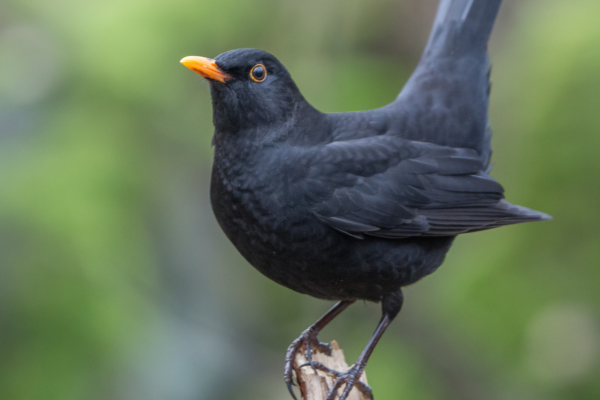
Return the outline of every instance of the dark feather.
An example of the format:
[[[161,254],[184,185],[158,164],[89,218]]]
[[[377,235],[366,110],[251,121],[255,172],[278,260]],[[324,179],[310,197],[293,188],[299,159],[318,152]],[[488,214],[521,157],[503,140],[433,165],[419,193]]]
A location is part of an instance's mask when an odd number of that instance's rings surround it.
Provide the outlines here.
[[[333,143],[312,156],[309,182],[319,181],[319,187],[327,188],[321,201],[311,202],[311,207],[321,220],[337,230],[354,235],[366,234],[389,238],[403,238],[413,236],[448,236],[522,222],[545,219],[546,215],[521,207],[513,206],[503,200],[503,187],[483,171],[484,165],[474,152],[467,149],[458,149],[396,138],[391,142],[386,136],[376,136],[370,138]],[[333,159],[337,167],[334,175],[329,167]],[[365,162],[377,166],[375,174],[373,168],[365,168]],[[407,158],[400,158],[397,154],[407,154]],[[339,179],[340,175],[354,178]]]

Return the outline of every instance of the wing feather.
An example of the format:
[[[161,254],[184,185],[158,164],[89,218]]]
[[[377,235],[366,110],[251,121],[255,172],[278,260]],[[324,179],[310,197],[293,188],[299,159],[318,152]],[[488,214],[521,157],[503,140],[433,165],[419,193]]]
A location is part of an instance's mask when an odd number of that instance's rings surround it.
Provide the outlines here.
[[[320,221],[337,230],[358,238],[368,235],[394,239],[416,236],[449,236],[527,221],[546,219],[547,215],[522,207],[514,206],[503,200],[503,187],[485,172],[485,165],[474,150],[441,146],[429,143],[410,141],[392,136],[373,136],[366,138],[334,142],[311,154],[309,171],[303,182],[311,196],[307,201],[312,211]]]

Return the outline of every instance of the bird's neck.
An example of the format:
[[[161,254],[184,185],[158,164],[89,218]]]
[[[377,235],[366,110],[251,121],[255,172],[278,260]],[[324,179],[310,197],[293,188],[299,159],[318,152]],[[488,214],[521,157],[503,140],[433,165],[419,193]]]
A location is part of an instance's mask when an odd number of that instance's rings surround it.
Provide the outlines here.
[[[236,149],[245,153],[250,149],[256,149],[275,145],[282,142],[293,145],[300,145],[320,142],[322,134],[326,129],[326,115],[318,111],[305,101],[296,102],[293,109],[288,110],[277,118],[267,119],[260,119],[258,123],[254,123],[251,115],[248,121],[232,120],[215,115],[214,121],[215,129],[213,144],[217,149],[224,148],[231,150]]]

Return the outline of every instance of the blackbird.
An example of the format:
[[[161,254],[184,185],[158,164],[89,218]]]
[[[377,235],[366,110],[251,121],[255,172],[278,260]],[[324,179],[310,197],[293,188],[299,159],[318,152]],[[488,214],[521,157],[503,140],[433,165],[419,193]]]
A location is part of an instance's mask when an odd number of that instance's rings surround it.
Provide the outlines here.
[[[513,224],[551,219],[548,215],[503,201],[503,187],[488,175],[491,146],[487,113],[490,88],[487,43],[502,0],[441,0],[428,43],[417,68],[397,98],[385,107],[367,111],[328,114],[318,111],[306,101],[283,65],[271,54],[257,49],[239,49],[226,52],[213,59],[193,56],[182,59],[182,63],[208,80],[212,96],[215,152],[210,191],[213,211],[223,231],[248,262],[270,279],[293,290],[322,299],[340,301],[288,347],[285,363],[285,379],[291,392],[293,364],[296,353],[303,347],[310,365],[338,376],[326,399],[333,400],[345,383],[340,399],[345,400],[353,386],[372,397],[370,388],[358,380],[377,342],[401,308],[403,301],[402,288],[437,270],[457,235]],[[323,365],[312,360],[313,351],[331,351],[316,338],[322,328],[358,299],[382,303],[382,317],[370,341],[355,364],[347,371],[330,371]]]

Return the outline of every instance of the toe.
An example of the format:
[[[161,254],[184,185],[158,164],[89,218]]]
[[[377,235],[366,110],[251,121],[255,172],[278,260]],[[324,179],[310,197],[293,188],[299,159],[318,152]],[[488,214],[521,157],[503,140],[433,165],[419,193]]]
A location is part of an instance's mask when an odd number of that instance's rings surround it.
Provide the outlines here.
[[[374,398],[371,387],[365,383],[361,381],[356,381],[355,386],[363,395],[366,399],[374,400]]]
[[[320,342],[317,342],[317,344],[313,346],[317,351],[326,355],[331,356],[332,354],[332,348],[329,344]]]
[[[335,400],[336,397],[339,389],[341,386],[343,382],[342,379],[337,379],[334,384],[330,390],[326,398],[326,400]]]
[[[348,382],[345,387],[343,392],[339,399],[340,400],[346,400],[352,389],[354,385],[352,383]]]

